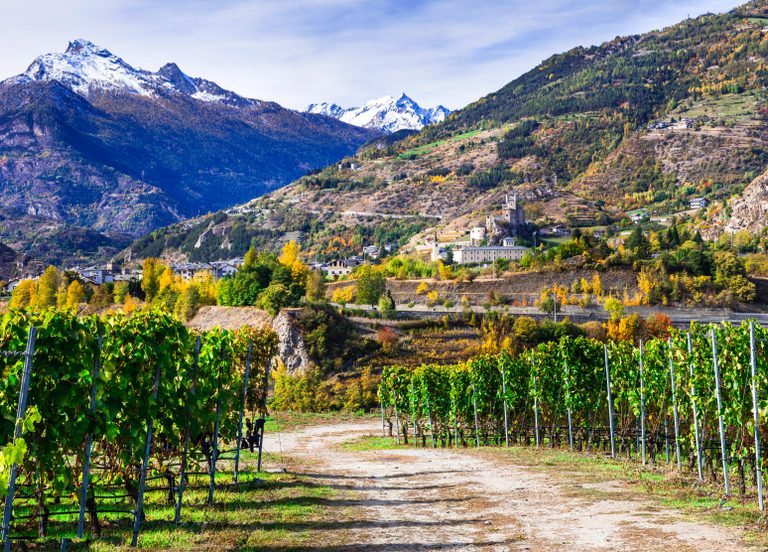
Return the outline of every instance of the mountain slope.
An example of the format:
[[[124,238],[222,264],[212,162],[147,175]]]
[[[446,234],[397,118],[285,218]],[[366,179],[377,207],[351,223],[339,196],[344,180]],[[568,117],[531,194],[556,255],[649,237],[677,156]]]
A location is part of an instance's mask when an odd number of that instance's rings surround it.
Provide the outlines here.
[[[491,94],[448,116],[446,120],[398,142],[376,141],[351,158],[228,213],[193,221],[192,234],[199,232],[194,241],[185,241],[178,229],[166,229],[135,243],[132,252],[179,254],[197,258],[237,251],[249,244],[270,245],[303,232],[304,248],[319,259],[359,252],[360,244],[396,242],[416,248],[430,235],[448,243],[465,233],[471,226],[484,224],[485,216],[498,209],[506,192],[518,192],[524,202],[528,219],[542,226],[557,223],[586,227],[622,220],[629,210],[643,207],[656,215],[688,217],[690,199],[704,195],[713,207],[696,224],[707,225],[728,198],[739,196],[746,185],[768,167],[768,111],[763,91],[768,81],[768,2],[751,2],[726,14],[701,16],[658,31],[613,40],[598,46],[577,48],[555,56]]]
[[[328,118],[287,110],[274,103],[243,98],[211,82],[187,76],[173,63],[154,73],[133,68],[117,56],[84,40],[72,41],[65,53],[44,55],[34,61],[27,71],[0,84],[0,239],[19,250],[39,252],[40,241],[47,243],[42,255],[48,261],[74,261],[78,250],[87,257],[105,255],[132,238],[158,227],[241,202],[284,185],[315,167],[323,166],[348,154],[378,134]]]
[[[388,96],[368,101],[363,106],[354,108],[345,108],[333,103],[310,104],[305,112],[329,116],[350,124],[361,127],[381,130],[391,134],[401,130],[420,130],[425,126],[441,122],[450,114],[450,110],[440,105],[433,108],[423,108],[404,93],[400,97]]]

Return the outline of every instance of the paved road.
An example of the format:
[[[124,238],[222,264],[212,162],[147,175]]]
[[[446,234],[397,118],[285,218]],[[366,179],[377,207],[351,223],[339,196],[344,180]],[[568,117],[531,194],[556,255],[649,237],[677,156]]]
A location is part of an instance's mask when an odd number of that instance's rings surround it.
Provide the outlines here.
[[[762,312],[738,312],[727,309],[701,308],[634,307],[625,307],[624,314],[631,314],[636,313],[645,318],[655,313],[662,313],[669,317],[674,325],[678,327],[688,326],[693,320],[706,323],[728,321],[736,323],[752,319],[763,325],[768,326],[768,313]],[[397,310],[402,313],[421,318],[440,317],[446,314],[459,314],[465,312],[466,308],[458,305],[450,307],[439,305],[428,307],[424,305],[397,305]],[[584,322],[592,320],[604,321],[608,319],[608,315],[602,308],[587,309],[576,306],[568,305],[558,311],[558,318],[567,317],[576,322]],[[539,319],[555,317],[542,313],[537,307],[524,307],[502,306],[486,308],[481,306],[473,306],[469,309],[477,313],[496,312],[506,312],[510,314],[530,316]],[[348,304],[345,308],[353,310],[371,311],[377,309],[368,305],[354,305]]]

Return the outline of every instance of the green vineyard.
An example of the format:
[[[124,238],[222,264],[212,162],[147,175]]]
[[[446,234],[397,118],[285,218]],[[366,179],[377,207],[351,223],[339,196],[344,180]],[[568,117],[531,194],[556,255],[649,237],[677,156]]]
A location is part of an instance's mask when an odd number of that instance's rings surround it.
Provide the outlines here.
[[[0,431],[6,445],[2,457],[5,499],[2,536],[7,550],[15,540],[62,538],[67,535],[99,537],[104,520],[129,522],[133,532],[132,545],[136,544],[145,515],[144,498],[150,493],[161,493],[172,507],[176,523],[182,518],[184,489],[193,483],[208,486],[208,503],[214,503],[218,462],[234,463],[233,482],[237,482],[241,450],[255,451],[263,434],[268,370],[278,342],[273,331],[248,328],[235,332],[219,330],[195,334],[170,315],[154,312],[119,315],[79,317],[72,313],[51,310],[39,312],[12,311],[0,318],[0,412]]]
[[[565,337],[514,356],[507,352],[479,357],[461,365],[445,366],[427,365],[412,369],[396,366],[385,367],[379,392],[383,430],[395,435],[398,441],[435,447],[452,447],[520,444],[570,448],[577,451],[605,453],[615,457],[624,456],[648,465],[660,462],[676,462],[678,470],[702,481],[722,484],[726,500],[734,494],[730,482],[737,483],[739,496],[755,491],[762,509],[762,467],[760,445],[768,436],[768,426],[763,422],[768,411],[768,329],[745,322],[742,326],[693,324],[689,331],[673,331],[668,339],[653,339],[646,343],[610,342],[606,344],[583,337]]]

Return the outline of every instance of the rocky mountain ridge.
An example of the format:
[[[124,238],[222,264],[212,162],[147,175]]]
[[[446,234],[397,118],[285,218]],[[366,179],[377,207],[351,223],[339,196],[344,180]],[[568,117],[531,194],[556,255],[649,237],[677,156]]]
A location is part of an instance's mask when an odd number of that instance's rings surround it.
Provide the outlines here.
[[[403,130],[420,130],[425,126],[442,122],[452,112],[442,105],[432,108],[423,108],[404,93],[398,97],[392,96],[386,96],[368,101],[362,107],[344,108],[334,103],[323,102],[309,105],[305,111],[309,113],[326,115],[356,126],[381,130],[388,133],[392,133]]]
[[[527,219],[543,227],[559,223],[588,229],[624,219],[633,209],[647,209],[655,218],[688,217],[705,230],[725,204],[768,167],[768,110],[762,90],[768,85],[768,48],[764,47],[768,26],[768,3],[760,0],[723,14],[709,14],[641,35],[618,38],[598,46],[576,48],[554,56],[498,90],[413,135],[397,141],[379,139],[344,161],[302,178],[281,190],[223,213],[194,220],[182,229],[173,226],[147,236],[130,247],[134,255],[171,254],[197,258],[214,257],[249,247],[277,247],[288,237],[300,237],[310,257],[322,260],[359,253],[359,243],[395,243],[415,249],[429,235],[449,243],[499,209],[505,193],[517,192],[524,201]],[[705,213],[691,213],[690,200],[704,196],[711,206]]]
[[[47,261],[68,264],[108,257],[137,237],[159,227],[249,200],[292,181],[311,170],[351,154],[361,145],[381,133],[353,126],[331,118],[292,111],[272,102],[244,98],[204,79],[190,77],[171,62],[155,72],[134,68],[116,55],[83,39],[71,42],[65,52],[41,55],[23,73],[0,82],[0,238],[18,251],[29,252]]]

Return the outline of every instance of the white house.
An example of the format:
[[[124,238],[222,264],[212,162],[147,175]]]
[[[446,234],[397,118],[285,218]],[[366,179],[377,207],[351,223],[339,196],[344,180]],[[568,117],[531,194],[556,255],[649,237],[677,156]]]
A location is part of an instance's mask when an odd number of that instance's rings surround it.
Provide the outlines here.
[[[473,245],[478,245],[485,239],[486,233],[486,228],[481,226],[477,226],[470,229],[470,238]]]
[[[706,208],[708,204],[708,200],[703,197],[698,197],[690,199],[690,208],[697,210]]]
[[[353,260],[348,259],[346,260],[336,260],[330,263],[327,263],[321,266],[321,270],[326,276],[335,277],[349,275],[359,263]]]
[[[503,247],[511,247],[515,246],[516,239],[513,237],[506,237],[502,239],[502,243]]]

